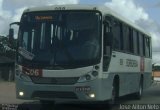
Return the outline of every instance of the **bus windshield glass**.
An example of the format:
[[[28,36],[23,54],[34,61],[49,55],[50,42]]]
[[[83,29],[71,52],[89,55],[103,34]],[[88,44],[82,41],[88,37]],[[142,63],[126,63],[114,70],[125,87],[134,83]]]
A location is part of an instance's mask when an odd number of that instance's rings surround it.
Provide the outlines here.
[[[100,62],[101,50],[101,36],[100,38],[101,32],[100,33],[101,25],[101,15],[99,12],[91,11],[93,12],[87,11],[51,11],[47,12],[32,12],[23,14],[21,20],[21,24],[19,29],[18,52],[17,61],[23,65],[28,66],[44,68],[47,67],[53,68],[57,66],[60,66],[64,68],[70,68],[87,66],[91,65],[96,64]]]

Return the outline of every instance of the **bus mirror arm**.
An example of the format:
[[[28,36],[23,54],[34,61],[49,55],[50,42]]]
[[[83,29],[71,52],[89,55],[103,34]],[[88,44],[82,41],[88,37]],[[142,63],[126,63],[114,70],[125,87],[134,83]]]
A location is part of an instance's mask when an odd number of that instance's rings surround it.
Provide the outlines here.
[[[18,25],[19,27],[20,23],[21,22],[12,22],[14,23],[10,23],[10,29],[12,25]]]

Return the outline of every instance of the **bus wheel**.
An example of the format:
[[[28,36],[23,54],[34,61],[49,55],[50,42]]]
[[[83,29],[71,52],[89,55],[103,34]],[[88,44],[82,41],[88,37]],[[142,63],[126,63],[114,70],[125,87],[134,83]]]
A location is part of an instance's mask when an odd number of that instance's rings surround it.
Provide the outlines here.
[[[116,81],[114,81],[112,87],[111,100],[110,98],[109,104],[114,105],[112,104],[116,104],[117,99],[118,95],[117,97],[118,91],[116,87],[117,87],[116,84],[117,86]]]
[[[140,100],[142,96],[143,92],[143,81],[142,77],[139,84],[139,88],[138,92],[135,93],[135,99]]]

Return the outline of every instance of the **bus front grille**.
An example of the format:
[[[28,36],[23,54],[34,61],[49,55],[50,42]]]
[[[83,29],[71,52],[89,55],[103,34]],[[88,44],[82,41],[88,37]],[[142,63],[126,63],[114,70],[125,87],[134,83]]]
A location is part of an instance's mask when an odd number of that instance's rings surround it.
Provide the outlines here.
[[[57,98],[70,99],[78,99],[75,93],[71,92],[67,92],[57,91],[36,91],[32,94],[32,98],[42,98],[53,99]]]
[[[49,84],[64,85],[70,85],[74,84],[78,81],[79,77],[71,77],[65,78],[67,77],[63,78],[65,77],[60,78],[62,77],[53,77],[55,78],[51,77],[31,77],[31,78],[33,82],[33,83],[38,84]]]

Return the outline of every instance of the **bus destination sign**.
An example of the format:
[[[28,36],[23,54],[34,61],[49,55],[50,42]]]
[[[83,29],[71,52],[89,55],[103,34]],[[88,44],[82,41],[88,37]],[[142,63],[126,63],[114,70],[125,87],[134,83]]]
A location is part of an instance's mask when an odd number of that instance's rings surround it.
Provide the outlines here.
[[[35,16],[35,19],[38,20],[53,20],[53,16]]]

